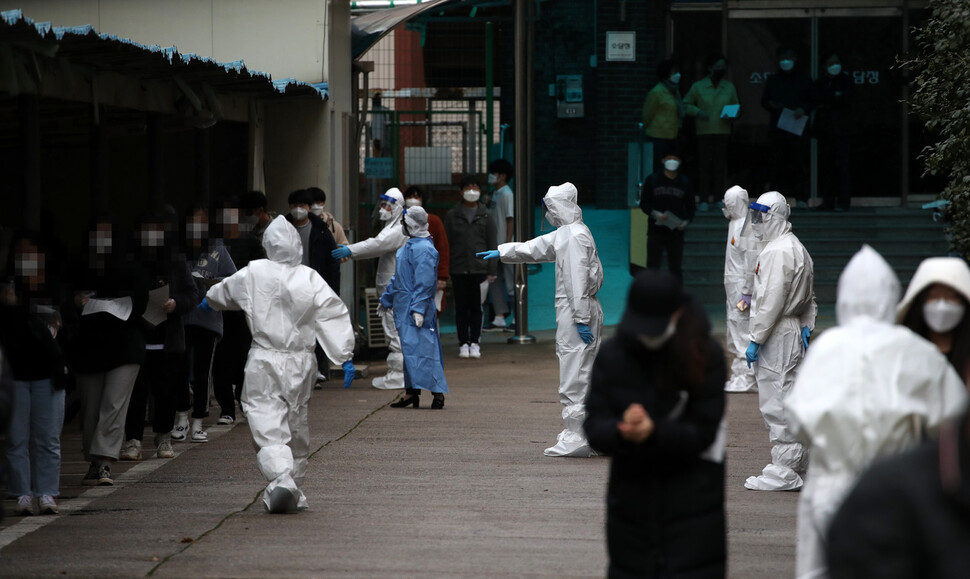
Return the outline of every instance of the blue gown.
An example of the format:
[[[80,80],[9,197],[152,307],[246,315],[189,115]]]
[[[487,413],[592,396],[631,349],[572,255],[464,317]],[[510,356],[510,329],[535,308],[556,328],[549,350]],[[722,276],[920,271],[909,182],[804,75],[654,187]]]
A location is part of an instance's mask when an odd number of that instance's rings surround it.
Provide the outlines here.
[[[437,316],[434,299],[437,288],[438,253],[430,237],[410,238],[396,253],[396,271],[380,299],[384,308],[393,308],[394,321],[400,337],[404,363],[405,387],[410,388],[420,388],[436,393],[449,393],[443,369],[443,355],[437,324]],[[423,314],[424,319],[422,327],[416,327],[411,313]]]

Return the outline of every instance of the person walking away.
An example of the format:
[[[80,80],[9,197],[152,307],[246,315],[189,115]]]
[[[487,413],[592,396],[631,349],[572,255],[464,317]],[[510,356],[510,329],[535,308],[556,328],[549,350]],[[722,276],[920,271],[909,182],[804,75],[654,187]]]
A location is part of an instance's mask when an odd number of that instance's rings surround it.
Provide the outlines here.
[[[901,287],[894,271],[876,251],[865,245],[850,261],[840,276],[836,309],[839,326],[822,333],[806,354],[794,385],[784,402],[796,436],[811,451],[807,478],[799,497],[796,578],[825,577],[824,541],[830,520],[859,475],[873,462],[918,445],[925,432],[935,436],[944,420],[956,416],[964,407],[967,396],[966,387],[940,351],[907,328],[893,324]]]
[[[660,269],[665,251],[667,255],[668,269],[678,277],[682,279],[682,265],[685,231],[695,214],[694,190],[687,177],[680,172],[681,160],[677,152],[669,152],[663,160],[663,171],[649,175],[642,188],[639,203],[640,208],[648,217],[647,250],[647,269]]]
[[[437,273],[437,288],[435,300],[437,313],[439,320],[445,302],[444,295],[450,275],[450,247],[443,221],[441,218],[425,209],[428,219],[428,230],[439,257]],[[421,188],[414,186],[409,186],[404,194],[406,209],[413,207],[424,207],[426,200],[426,194]]]
[[[401,339],[405,374],[405,396],[390,406],[397,408],[411,406],[418,409],[421,389],[433,392],[432,409],[442,409],[448,388],[443,369],[443,356],[434,301],[437,285],[438,253],[434,247],[428,227],[428,215],[422,207],[412,206],[405,213],[402,225],[405,232],[409,237],[407,243],[398,250],[395,273],[381,297],[381,307],[392,312]]]
[[[408,241],[401,226],[404,208],[404,197],[398,188],[390,188],[381,196],[380,219],[385,225],[376,236],[350,245],[342,245],[333,250],[332,257],[339,260],[350,258],[358,260],[377,257],[376,289],[378,297],[382,295],[395,271],[396,251]],[[372,386],[379,389],[404,389],[403,359],[399,337],[391,313],[384,313],[380,315],[382,325],[388,344],[387,371],[385,376],[373,378]]]
[[[11,420],[4,431],[6,435],[7,493],[17,498],[16,515],[34,515],[33,504],[36,498],[38,514],[58,514],[55,497],[59,496],[61,460],[61,432],[64,420],[65,392],[67,369],[63,352],[56,338],[61,328],[56,286],[48,283],[48,262],[55,266],[56,260],[49,260],[40,236],[31,232],[22,232],[14,238],[7,271],[14,272],[13,278],[0,281],[0,347],[7,354],[12,374],[12,405]]]
[[[725,408],[723,351],[710,334],[710,325],[700,304],[681,289],[679,279],[666,271],[646,270],[638,273],[630,289],[627,304],[615,336],[603,344],[593,366],[584,428],[593,450],[611,456],[606,519],[609,577],[724,577],[726,573],[726,527],[724,505],[724,456],[725,434],[723,418]]]
[[[853,80],[843,69],[838,54],[831,54],[824,61],[825,73],[812,83],[810,97],[814,110],[813,131],[818,143],[818,165],[821,169],[818,174],[822,192],[823,202],[817,209],[822,210],[848,211],[851,203],[851,173],[850,169],[851,141],[855,128],[855,124],[851,104],[853,89]]]
[[[330,359],[342,365],[345,389],[350,386],[355,374],[353,362],[354,334],[347,307],[314,269],[301,265],[302,253],[300,237],[295,228],[284,219],[278,217],[267,228],[262,242],[269,259],[255,261],[210,289],[200,307],[204,309],[238,309],[244,312],[253,336],[253,342],[247,362],[242,403],[257,452],[257,464],[268,483],[263,494],[264,505],[270,513],[284,513],[308,508],[306,497],[301,489],[306,475],[309,450],[308,406],[316,374],[316,360],[312,345],[319,342]]]
[[[514,196],[508,182],[513,178],[513,167],[507,160],[499,158],[490,163],[488,169],[488,184],[495,189],[489,209],[496,226],[496,242],[500,244],[514,242],[515,222]],[[514,266],[510,264],[499,264],[496,281],[489,285],[489,295],[494,313],[494,318],[484,326],[484,331],[501,331],[510,329],[505,319],[510,312],[510,305],[514,297]]]
[[[596,296],[603,283],[603,270],[592,234],[582,220],[582,212],[578,204],[578,190],[569,182],[549,188],[543,199],[547,220],[556,230],[528,241],[502,244],[495,250],[478,253],[484,259],[500,259],[506,263],[555,262],[556,279],[555,304],[557,325],[556,350],[560,365],[559,398],[564,407],[562,413],[564,428],[557,437],[557,444],[544,450],[545,456],[589,457],[592,452],[582,429],[586,414],[584,403],[587,395],[593,363],[599,348],[603,319],[602,309]]]
[[[797,490],[804,484],[801,475],[807,467],[807,454],[801,443],[797,440],[789,418],[784,411],[783,402],[793,385],[815,324],[817,309],[814,291],[814,265],[810,255],[792,231],[789,221],[790,208],[784,196],[777,192],[769,192],[762,195],[751,206],[749,219],[753,234],[765,244],[755,269],[755,281],[749,322],[750,340],[746,353],[747,363],[757,363],[756,377],[759,395],[759,405],[770,435],[772,462],[765,467],[761,475],[747,477],[745,488],[764,491]]]
[[[739,186],[733,186],[725,192],[723,202],[723,214],[729,221],[725,258],[724,283],[726,298],[726,348],[730,358],[731,375],[724,389],[729,392],[750,392],[757,391],[755,372],[746,362],[745,352],[749,341],[749,316],[754,283],[754,273],[763,244],[751,234],[741,234],[748,214],[749,201],[748,192]]]
[[[647,141],[652,144],[653,167],[652,174],[660,173],[663,168],[662,163],[669,153],[676,150],[678,137],[684,114],[683,100],[679,88],[681,76],[678,62],[664,60],[657,67],[658,82],[647,94],[642,109],[642,120]]]
[[[483,284],[493,282],[497,277],[497,264],[476,259],[476,254],[489,250],[494,250],[496,246],[496,227],[493,217],[480,200],[481,188],[478,179],[472,175],[464,175],[460,183],[462,200],[447,213],[444,222],[451,253],[450,271],[455,302],[457,332],[460,358],[481,358],[480,339],[483,327],[483,315],[482,306],[487,288],[483,288]]]
[[[734,85],[726,79],[727,59],[722,55],[716,54],[708,57],[708,75],[692,85],[684,98],[684,110],[686,115],[696,117],[695,128],[697,138],[698,168],[698,194],[701,200],[699,211],[706,211],[709,204],[713,204],[715,197],[725,190],[727,181],[727,157],[733,119],[737,117],[740,111],[738,95]],[[729,107],[730,115],[725,114],[725,107]],[[730,111],[731,107],[738,110]]]

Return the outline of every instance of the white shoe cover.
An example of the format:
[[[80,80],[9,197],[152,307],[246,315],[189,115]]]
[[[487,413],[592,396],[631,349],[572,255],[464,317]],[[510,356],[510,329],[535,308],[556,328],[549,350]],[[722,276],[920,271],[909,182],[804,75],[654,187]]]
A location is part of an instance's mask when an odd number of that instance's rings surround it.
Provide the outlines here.
[[[393,372],[389,371],[385,376],[375,377],[371,383],[374,388],[386,390],[400,389],[404,389],[404,380],[402,372]]]
[[[792,491],[799,490],[804,484],[802,478],[793,470],[784,466],[773,464],[769,464],[763,470],[762,475],[748,477],[744,485],[748,490],[765,491]]]
[[[746,383],[743,376],[737,376],[725,382],[724,389],[725,392],[758,392],[758,388],[756,382]]]
[[[557,444],[544,450],[544,455],[551,457],[579,457],[583,458],[595,455],[584,436],[578,433],[567,430],[563,430],[558,436],[558,440]]]

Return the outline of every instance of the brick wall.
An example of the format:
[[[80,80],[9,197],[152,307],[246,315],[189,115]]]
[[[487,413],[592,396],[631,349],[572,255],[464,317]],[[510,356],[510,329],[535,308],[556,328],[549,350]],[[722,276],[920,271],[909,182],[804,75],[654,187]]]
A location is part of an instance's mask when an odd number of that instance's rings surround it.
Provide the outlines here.
[[[626,208],[627,143],[637,139],[637,124],[645,94],[656,82],[654,69],[664,55],[664,29],[666,2],[652,1],[626,1],[626,21],[620,22],[619,1],[561,0],[542,4],[535,28],[535,183],[539,197],[551,185],[569,181],[579,188],[581,204],[594,204],[599,208]],[[585,117],[577,119],[557,119],[556,99],[549,95],[549,88],[560,74],[583,74]],[[606,31],[636,31],[636,62],[605,62]],[[597,66],[592,67],[590,60],[597,53]]]

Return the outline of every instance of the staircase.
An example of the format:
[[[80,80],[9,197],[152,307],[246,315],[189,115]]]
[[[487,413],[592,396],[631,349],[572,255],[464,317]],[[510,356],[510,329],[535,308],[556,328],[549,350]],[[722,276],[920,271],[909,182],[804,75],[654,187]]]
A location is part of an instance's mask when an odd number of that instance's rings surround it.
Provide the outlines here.
[[[932,221],[932,211],[912,208],[870,208],[864,207],[841,213],[794,209],[791,216],[792,230],[806,247],[814,261],[816,301],[820,304],[835,304],[839,275],[849,260],[864,242],[880,253],[895,270],[904,291],[920,262],[927,257],[947,255],[949,245],[944,235],[943,225]],[[727,230],[727,221],[716,207],[712,211],[698,213],[687,232],[684,254],[684,284],[707,304],[724,303],[723,272]]]

